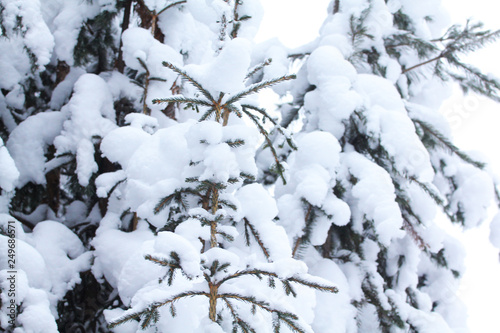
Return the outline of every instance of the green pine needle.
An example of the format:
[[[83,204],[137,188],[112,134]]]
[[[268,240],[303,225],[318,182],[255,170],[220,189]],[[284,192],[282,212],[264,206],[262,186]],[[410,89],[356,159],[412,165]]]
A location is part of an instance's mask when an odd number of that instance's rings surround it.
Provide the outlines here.
[[[203,87],[200,83],[193,78],[184,71],[171,63],[165,61],[161,64],[166,67],[172,70],[178,74],[184,79],[188,81],[190,83],[211,102],[215,103],[215,100],[211,94],[205,89]]]
[[[247,79],[251,77],[261,70],[266,66],[270,65],[272,63],[272,59],[270,58],[263,62],[263,63],[256,66],[252,69],[249,72],[246,76],[245,79]]]
[[[484,169],[486,163],[479,162],[473,159],[465,153],[463,152],[457,147],[446,137],[431,125],[423,121],[419,120],[413,119],[413,121],[421,126],[423,130],[430,134],[438,140],[441,144],[443,146],[448,149],[459,157],[464,161],[475,166],[480,169]]]
[[[232,96],[225,104],[227,105],[232,104],[251,94],[256,93],[261,90],[272,86],[281,82],[291,80],[296,78],[296,75],[287,75],[289,76],[284,76],[255,84],[248,87],[242,91]]]
[[[212,105],[204,100],[193,98],[187,98],[183,96],[172,96],[172,97],[157,99],[153,99],[152,102],[153,104],[168,103],[183,103],[194,104],[209,107],[213,106]]]

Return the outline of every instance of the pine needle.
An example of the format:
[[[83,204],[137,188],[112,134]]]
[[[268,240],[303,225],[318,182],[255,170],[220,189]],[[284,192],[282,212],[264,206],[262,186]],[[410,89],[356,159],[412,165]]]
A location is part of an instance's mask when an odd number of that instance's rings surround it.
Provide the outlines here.
[[[281,82],[291,80],[296,78],[296,75],[290,75],[288,76],[284,76],[274,79],[262,82],[252,85],[248,87],[242,91],[232,96],[225,104],[226,105],[232,104],[245,97],[251,94],[256,93],[261,90],[265,88],[270,87]]]
[[[213,105],[204,100],[193,98],[189,98],[182,96],[173,96],[171,97],[164,98],[158,99],[153,99],[152,102],[153,104],[168,103],[184,103],[195,104],[210,107]]]
[[[427,132],[437,139],[441,144],[459,157],[464,161],[475,166],[480,169],[484,169],[486,163],[479,162],[473,159],[465,153],[463,152],[457,147],[447,138],[437,130],[431,125],[427,123],[420,120],[413,119],[413,121],[421,126],[423,130]]]
[[[203,87],[200,83],[193,78],[184,71],[171,63],[164,61],[162,65],[172,70],[178,74],[184,79],[188,81],[190,83],[202,93],[210,102],[215,103],[215,100],[211,94],[205,89]]]

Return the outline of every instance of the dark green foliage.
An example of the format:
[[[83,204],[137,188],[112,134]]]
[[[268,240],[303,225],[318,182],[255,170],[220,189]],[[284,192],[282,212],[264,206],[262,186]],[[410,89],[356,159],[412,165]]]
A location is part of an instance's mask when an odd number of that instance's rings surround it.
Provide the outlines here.
[[[4,22],[3,13],[5,9],[5,5],[4,7],[3,3],[0,3],[0,33],[1,31],[0,37],[5,36],[6,36],[7,32],[5,26],[4,27]]]
[[[106,327],[106,319],[104,318],[103,311],[113,305],[121,304],[121,300],[117,295],[113,293],[113,288],[106,282],[98,282],[90,271],[80,273],[81,282],[75,286],[72,290],[68,291],[63,300],[58,303],[57,308],[59,315],[57,322],[59,332],[92,333],[106,333],[110,331]]]
[[[26,185],[21,188],[17,189],[13,198],[11,201],[11,208],[12,212],[19,212],[23,214],[29,215],[41,204],[46,200],[45,193],[45,189],[43,185],[35,184],[29,181]]]
[[[393,21],[396,27],[401,30],[408,31],[414,31],[413,23],[410,17],[403,12],[402,10],[398,10],[393,16]]]
[[[99,73],[111,69],[114,63],[114,56],[117,50],[114,35],[113,26],[111,23],[118,13],[116,12],[103,11],[94,18],[87,21],[80,29],[76,45],[73,52],[74,60],[76,66],[86,66],[91,65],[93,73]]]

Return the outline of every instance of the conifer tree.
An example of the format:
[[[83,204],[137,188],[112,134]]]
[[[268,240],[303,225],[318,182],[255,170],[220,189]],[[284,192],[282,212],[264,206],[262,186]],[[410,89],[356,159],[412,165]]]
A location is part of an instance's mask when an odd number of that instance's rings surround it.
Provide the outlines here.
[[[477,92],[498,100],[498,82],[459,58],[495,40],[499,35],[473,22],[444,29],[436,6],[407,0],[332,1],[319,39],[291,53],[274,42],[251,44],[263,12],[257,0],[121,0],[106,1],[0,0],[0,250],[6,254],[9,224],[16,223],[19,257],[16,325],[7,323],[6,261],[0,256],[0,327],[5,331],[36,332],[394,332],[446,331],[454,328],[460,314],[453,295],[463,269],[460,246],[435,225],[436,210],[441,209],[451,220],[468,228],[480,223],[495,191],[482,162],[473,159],[453,145],[446,122],[438,116],[432,94],[446,81],[457,81],[465,92]],[[294,100],[280,107],[281,117],[258,106],[257,94],[268,87]],[[297,76],[289,74],[290,67],[299,68]]]
[[[167,70],[157,84],[177,85],[179,94],[152,100],[153,104],[180,105],[176,118],[195,118],[198,123],[187,120],[158,130],[148,110],[144,115],[129,115],[125,118],[132,126],[119,128],[104,139],[102,147],[106,156],[124,167],[120,178],[104,174],[96,181],[103,187],[112,188],[115,182],[125,197],[112,196],[120,205],[114,205],[119,211],[109,211],[103,221],[128,211],[134,212],[132,219],[132,234],[147,234],[150,244],[128,259],[116,283],[122,299],[131,309],[112,318],[123,310],[115,309],[106,312],[112,328],[125,325],[132,327],[195,331],[210,328],[215,331],[249,332],[260,331],[310,332],[309,324],[301,318],[285,299],[299,296],[304,287],[330,292],[338,291],[334,285],[305,274],[303,263],[292,259],[285,232],[272,221],[277,212],[275,202],[259,184],[253,184],[257,172],[254,157],[259,131],[269,143],[269,134],[262,122],[273,118],[252,102],[246,103],[244,99],[267,87],[292,79],[291,75],[245,85],[261,66],[250,68],[249,42],[237,35],[245,25],[235,26],[245,3],[229,2],[218,15],[219,31],[212,31],[214,59],[209,62],[181,67],[175,64],[183,61],[172,51],[172,58],[162,63]],[[102,267],[110,242],[117,237],[116,230],[109,230],[101,223],[102,234],[98,234],[94,242],[98,254],[97,267],[101,266],[107,275],[109,269]],[[142,67],[147,82],[156,75],[148,69],[156,64],[150,62],[151,50],[144,50],[145,58],[130,59],[128,55],[139,53],[128,49],[128,35],[125,31],[124,42],[124,60]],[[124,156],[115,155],[116,145],[128,137],[135,137],[147,130],[141,145],[137,145]],[[147,174],[146,170],[157,167],[160,162],[152,157],[157,156],[167,168]],[[132,269],[142,264],[149,273],[140,277]],[[249,127],[238,118],[247,118],[256,128]],[[152,86],[144,86],[144,99]],[[142,29],[130,33],[147,35]],[[163,143],[161,147],[153,142],[157,140]],[[145,231],[147,225],[155,232]]]
[[[462,61],[460,57],[495,40],[500,32],[484,30],[481,24],[468,22],[462,27],[455,25],[445,31],[438,20],[440,13],[435,6],[418,5],[408,1],[364,1],[353,3],[341,0],[332,2],[319,39],[290,58],[303,60],[294,91],[294,102],[281,106],[283,127],[300,128],[296,136],[298,150],[282,154],[289,165],[289,183],[276,182],[280,224],[287,229],[295,258],[304,259],[315,274],[331,279],[339,285],[341,298],[320,295],[312,328],[319,332],[334,326],[333,332],[393,332],[449,331],[465,326],[456,295],[459,278],[463,271],[463,257],[459,244],[436,225],[437,209],[441,210],[452,221],[470,229],[486,218],[486,211],[493,199],[493,180],[483,169],[484,163],[474,160],[451,142],[449,127],[437,111],[432,95],[445,90],[443,82],[454,80],[466,92],[473,91],[497,100],[499,82]],[[340,309],[337,316],[325,311],[324,307]]]

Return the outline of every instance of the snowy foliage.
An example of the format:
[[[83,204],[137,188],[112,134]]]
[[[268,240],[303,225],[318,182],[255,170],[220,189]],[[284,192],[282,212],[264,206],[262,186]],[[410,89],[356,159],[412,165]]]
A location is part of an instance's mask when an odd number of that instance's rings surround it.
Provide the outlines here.
[[[263,14],[259,0],[151,0],[117,1],[0,0],[0,251],[0,328],[17,332],[308,332],[451,332],[465,327],[464,309],[455,295],[464,266],[462,246],[437,226],[438,211],[465,228],[478,227],[495,198],[496,186],[481,161],[476,161],[453,145],[448,124],[435,108],[446,98],[447,80],[456,80],[465,91],[475,91],[499,100],[500,83],[460,61],[459,55],[474,51],[499,36],[473,23],[448,28],[440,1],[380,0],[332,1],[318,38],[297,50],[289,50],[274,40],[256,46],[252,40]],[[17,229],[17,318],[14,327],[9,327],[7,247],[9,222]],[[259,107],[257,94],[270,87],[286,101],[273,111]],[[491,226],[491,242],[500,248],[500,221],[497,216]]]

